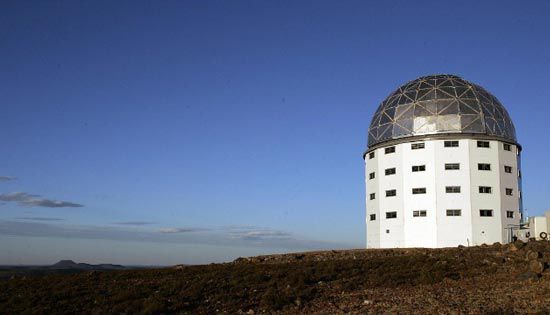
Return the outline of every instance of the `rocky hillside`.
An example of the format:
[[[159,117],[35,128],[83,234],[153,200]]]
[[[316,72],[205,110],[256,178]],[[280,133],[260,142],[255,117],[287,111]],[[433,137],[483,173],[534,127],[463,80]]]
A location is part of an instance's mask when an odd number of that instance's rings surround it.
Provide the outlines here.
[[[550,242],[532,242],[527,243],[517,242],[513,244],[439,249],[407,249],[328,251],[240,258],[231,263],[196,266],[180,266],[164,269],[113,271],[103,272],[93,271],[70,275],[58,275],[15,277],[0,282],[0,314],[39,313],[117,314],[122,313],[169,314],[213,314],[217,313],[240,314],[278,313],[293,314],[313,313],[317,314],[401,312],[432,313],[468,312],[479,313],[550,313]]]

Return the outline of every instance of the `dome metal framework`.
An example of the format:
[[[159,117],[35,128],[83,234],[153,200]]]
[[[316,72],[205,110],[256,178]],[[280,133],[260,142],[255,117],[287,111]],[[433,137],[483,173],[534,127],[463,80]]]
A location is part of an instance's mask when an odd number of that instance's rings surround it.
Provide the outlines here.
[[[501,103],[491,94],[481,87],[454,75],[432,75],[418,78],[405,84],[396,90],[381,103],[374,115],[369,128],[368,145],[371,148],[376,145],[390,140],[422,135],[459,133],[476,134],[483,134],[516,143],[515,129],[508,113]]]

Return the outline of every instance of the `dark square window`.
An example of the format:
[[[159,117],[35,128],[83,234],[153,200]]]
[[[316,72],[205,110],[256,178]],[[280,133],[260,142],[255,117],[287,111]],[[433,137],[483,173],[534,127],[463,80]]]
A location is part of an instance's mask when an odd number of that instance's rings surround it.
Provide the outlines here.
[[[395,211],[391,211],[393,212],[386,212],[386,219],[390,219],[397,218],[397,212]]]
[[[371,193],[369,196],[370,200],[374,200],[375,198],[375,193]]]
[[[370,174],[369,172],[369,179],[371,180],[375,178],[375,172],[371,172]]]
[[[514,212],[512,211],[506,211],[506,214],[507,218],[514,218]]]
[[[369,155],[369,159],[373,159],[375,156],[375,152],[373,151],[374,152],[370,152]]]
[[[426,170],[425,165],[419,165],[417,166],[412,166],[412,172],[417,172],[424,171]]]
[[[386,190],[386,197],[392,197],[396,196],[396,190],[394,189],[392,190]]]
[[[478,170],[490,171],[491,169],[491,168],[490,164],[483,163],[479,163],[478,166]]]
[[[509,188],[506,188],[505,191],[506,191],[506,195],[512,196],[513,194],[513,189]]]
[[[452,141],[448,140],[450,141],[444,141],[444,147],[459,147],[459,141]]]
[[[413,213],[413,217],[426,217],[427,215],[427,211],[425,210],[414,210]]]
[[[425,148],[425,144],[423,143],[415,143],[411,144],[411,150],[423,149]]]
[[[487,141],[477,141],[477,147],[482,148],[488,148],[490,147],[490,143]]]
[[[504,169],[506,173],[512,173],[512,167],[510,166],[504,166]]]
[[[492,192],[492,188],[488,186],[479,186],[479,193],[491,194]]]
[[[425,194],[426,192],[426,188],[412,188],[412,194]]]
[[[390,154],[395,152],[395,146],[393,146],[385,148],[385,154]]]
[[[503,144],[504,150],[509,151],[511,151],[511,145],[509,144]]]
[[[396,168],[387,168],[389,169],[385,169],[385,175],[392,175],[396,174]]]
[[[461,187],[459,186],[446,186],[446,193],[460,193],[461,191]]]
[[[446,163],[445,166],[445,170],[459,170],[460,168],[460,164],[458,163]]]
[[[487,209],[481,209],[480,212],[480,216],[483,217],[492,217],[493,215],[493,210]]]
[[[370,214],[370,221],[372,221],[376,220],[376,214]]]
[[[461,209],[447,209],[446,211],[446,215],[449,216],[461,216]]]

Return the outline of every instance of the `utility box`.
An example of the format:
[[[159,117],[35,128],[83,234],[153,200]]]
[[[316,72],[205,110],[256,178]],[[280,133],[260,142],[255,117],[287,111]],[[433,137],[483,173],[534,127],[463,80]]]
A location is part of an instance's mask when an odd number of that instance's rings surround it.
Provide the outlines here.
[[[545,216],[539,216],[529,217],[528,222],[529,229],[528,234],[529,232],[528,238],[534,238],[537,240],[548,239],[548,232],[550,228],[550,210],[545,212]]]

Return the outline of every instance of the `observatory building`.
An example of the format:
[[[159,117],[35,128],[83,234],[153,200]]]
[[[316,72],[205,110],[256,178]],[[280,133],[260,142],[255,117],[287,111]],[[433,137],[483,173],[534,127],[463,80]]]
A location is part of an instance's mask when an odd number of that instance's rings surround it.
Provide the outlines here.
[[[522,214],[520,158],[521,147],[517,142],[514,126],[506,110],[497,98],[480,86],[453,75],[430,75],[408,82],[389,95],[380,105],[374,115],[368,131],[368,148],[364,154],[366,174],[366,230],[367,248],[422,247],[447,247],[461,245],[467,246],[512,241],[511,227],[519,225]]]

